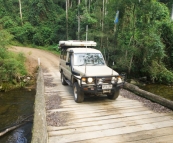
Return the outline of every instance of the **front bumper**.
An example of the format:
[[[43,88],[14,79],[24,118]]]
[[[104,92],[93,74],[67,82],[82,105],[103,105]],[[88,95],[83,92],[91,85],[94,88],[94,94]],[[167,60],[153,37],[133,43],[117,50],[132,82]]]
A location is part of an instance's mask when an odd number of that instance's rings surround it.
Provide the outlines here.
[[[85,85],[81,85],[82,90],[85,92],[95,94],[111,93],[113,93],[117,90],[118,90],[123,87],[124,83],[123,81],[122,83],[114,84],[112,84],[112,88],[110,89],[102,89],[102,85],[88,85],[90,84]]]

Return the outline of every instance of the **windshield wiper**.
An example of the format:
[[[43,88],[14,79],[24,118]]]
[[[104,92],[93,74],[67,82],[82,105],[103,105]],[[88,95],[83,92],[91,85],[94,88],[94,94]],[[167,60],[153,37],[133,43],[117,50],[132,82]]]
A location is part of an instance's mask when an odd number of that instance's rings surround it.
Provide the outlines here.
[[[83,64],[77,66],[81,66],[85,65],[85,63]]]

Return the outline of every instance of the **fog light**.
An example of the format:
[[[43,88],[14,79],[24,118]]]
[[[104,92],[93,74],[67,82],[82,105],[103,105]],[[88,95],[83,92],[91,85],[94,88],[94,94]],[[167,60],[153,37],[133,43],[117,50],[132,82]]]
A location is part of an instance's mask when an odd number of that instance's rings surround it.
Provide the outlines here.
[[[118,77],[118,83],[119,83],[123,82],[121,78],[122,77]]]
[[[82,78],[82,82],[86,82],[86,78]]]

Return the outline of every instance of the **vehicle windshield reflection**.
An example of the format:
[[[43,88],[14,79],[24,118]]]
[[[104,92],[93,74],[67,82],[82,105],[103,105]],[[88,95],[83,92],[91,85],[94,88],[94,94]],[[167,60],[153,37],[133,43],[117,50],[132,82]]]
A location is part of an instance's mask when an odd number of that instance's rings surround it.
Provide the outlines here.
[[[74,54],[74,66],[82,66],[87,65],[92,66],[101,65],[105,65],[105,63],[103,57],[100,53],[76,53],[78,54]]]

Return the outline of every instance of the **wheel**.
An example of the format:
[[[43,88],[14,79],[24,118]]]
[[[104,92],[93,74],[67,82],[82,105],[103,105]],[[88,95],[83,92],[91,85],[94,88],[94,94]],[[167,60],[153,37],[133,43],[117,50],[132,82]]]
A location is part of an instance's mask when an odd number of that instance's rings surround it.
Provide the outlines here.
[[[74,93],[74,98],[75,102],[79,103],[83,102],[84,98],[84,94],[80,87],[79,86],[77,82],[75,82],[73,87]]]
[[[107,97],[112,100],[116,100],[114,99],[118,98],[120,91],[120,89],[115,90],[113,93],[108,94]]]
[[[65,78],[63,74],[63,72],[61,72],[61,81],[62,85],[67,85],[67,84],[64,78]]]

